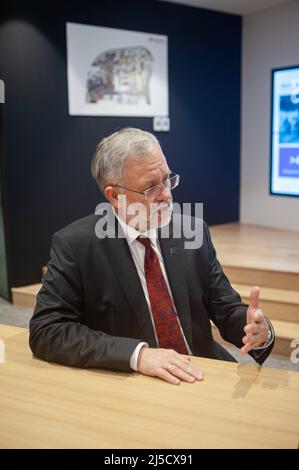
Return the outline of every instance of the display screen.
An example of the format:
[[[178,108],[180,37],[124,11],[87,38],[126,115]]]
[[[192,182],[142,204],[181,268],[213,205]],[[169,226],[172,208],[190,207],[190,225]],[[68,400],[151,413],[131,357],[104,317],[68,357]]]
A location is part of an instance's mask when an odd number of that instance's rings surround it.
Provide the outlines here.
[[[299,196],[299,66],[281,69],[276,69],[272,70],[272,90],[271,141],[271,159],[270,194],[293,196]]]

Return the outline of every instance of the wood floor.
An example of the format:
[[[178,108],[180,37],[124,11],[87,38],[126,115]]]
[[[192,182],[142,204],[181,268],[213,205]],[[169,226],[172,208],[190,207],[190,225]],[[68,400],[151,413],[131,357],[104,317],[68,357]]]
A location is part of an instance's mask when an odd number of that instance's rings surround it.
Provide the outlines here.
[[[289,357],[292,351],[291,344],[292,339],[299,338],[299,232],[280,230],[248,225],[242,225],[238,223],[210,226],[212,239],[219,259],[227,276],[244,301],[248,302],[251,288],[257,284],[261,289],[261,307],[266,315],[271,319],[275,328],[276,338],[274,353]],[[35,304],[35,298],[41,284],[28,286],[12,289],[13,299],[14,304],[33,308]],[[214,333],[217,340],[224,343],[218,332],[214,327]]]

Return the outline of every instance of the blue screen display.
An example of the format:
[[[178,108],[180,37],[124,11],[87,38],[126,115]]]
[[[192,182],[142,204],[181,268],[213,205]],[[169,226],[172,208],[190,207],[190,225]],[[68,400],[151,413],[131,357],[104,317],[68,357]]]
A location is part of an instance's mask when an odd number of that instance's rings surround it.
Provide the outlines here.
[[[274,69],[272,72],[272,105],[271,128],[271,164],[270,187],[270,193],[280,195],[299,196],[299,66],[281,69]]]

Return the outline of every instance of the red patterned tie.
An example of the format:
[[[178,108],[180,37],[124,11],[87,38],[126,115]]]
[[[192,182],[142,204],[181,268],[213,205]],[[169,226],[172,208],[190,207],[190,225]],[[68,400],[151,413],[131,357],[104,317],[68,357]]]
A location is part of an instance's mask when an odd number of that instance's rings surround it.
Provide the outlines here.
[[[137,240],[146,247],[144,263],[145,275],[152,312],[159,344],[159,347],[169,349],[173,349],[179,353],[184,354],[188,354],[188,353],[173,305],[160,265],[158,258],[154,250],[152,249],[150,239],[138,237]]]

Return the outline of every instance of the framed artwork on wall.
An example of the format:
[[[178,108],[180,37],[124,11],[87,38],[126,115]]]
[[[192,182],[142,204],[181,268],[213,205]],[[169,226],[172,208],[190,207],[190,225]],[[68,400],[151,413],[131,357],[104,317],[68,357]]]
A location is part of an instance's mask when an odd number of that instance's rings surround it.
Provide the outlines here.
[[[73,116],[79,115],[100,116],[169,116],[168,93],[168,36],[95,26],[71,23],[66,23],[67,51],[67,67],[69,114]]]

